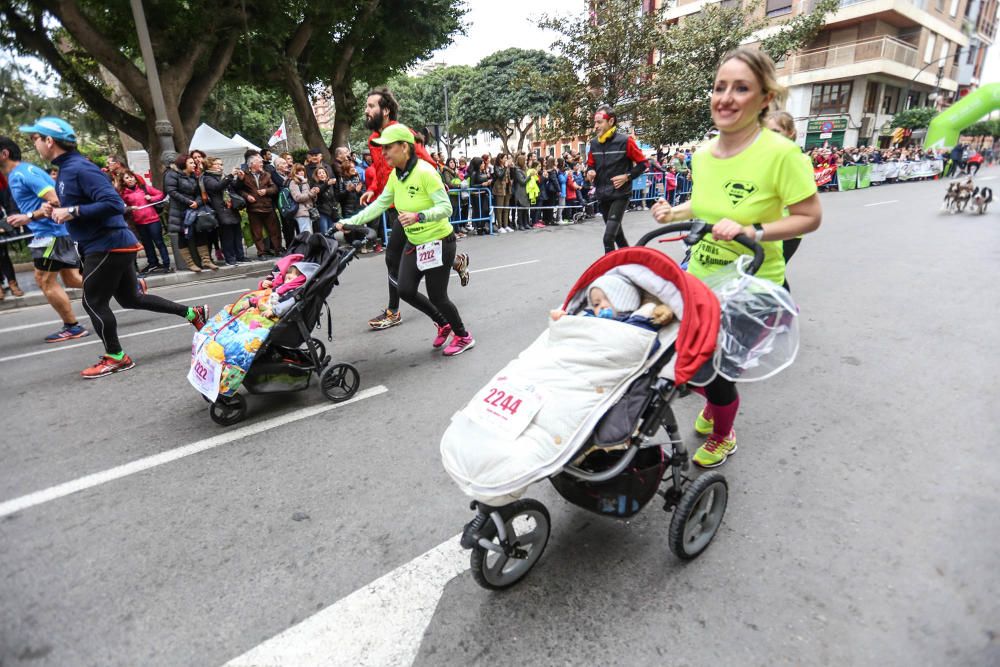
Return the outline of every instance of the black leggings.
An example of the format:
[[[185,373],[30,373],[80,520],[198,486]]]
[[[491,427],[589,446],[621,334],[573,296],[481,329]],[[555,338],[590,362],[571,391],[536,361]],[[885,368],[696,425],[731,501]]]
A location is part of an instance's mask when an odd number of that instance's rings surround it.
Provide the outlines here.
[[[16,282],[16,275],[13,264],[9,256],[9,243],[0,243],[0,285],[4,282]]]
[[[787,266],[790,260],[797,250],[801,242],[802,238],[786,239],[782,243],[784,260],[786,265],[786,278],[783,284],[783,287],[790,292],[790,286],[787,280]]]
[[[398,213],[395,208],[390,208],[385,213],[390,231],[390,235],[385,248],[385,258],[388,274],[389,297],[388,310],[398,311],[400,303],[399,284],[399,277],[400,265],[406,240],[402,226],[399,222]]]
[[[448,285],[457,249],[457,239],[453,233],[442,242],[443,260],[440,267],[423,271],[418,270],[416,262],[417,258],[415,246],[407,244],[399,268],[399,277],[398,292],[402,299],[425,314],[437,325],[450,324],[454,333],[459,336],[468,335],[457,309],[448,296]],[[427,297],[418,292],[420,280],[425,277]]]
[[[624,213],[629,203],[628,198],[613,200],[600,200],[600,211],[606,225],[603,240],[605,253],[613,252],[617,243],[618,248],[629,247],[622,228],[622,221]]]
[[[91,319],[93,327],[103,341],[107,354],[117,354],[123,351],[118,337],[116,319],[109,305],[112,297],[124,308],[164,313],[187,317],[188,307],[151,294],[144,295],[139,291],[135,266],[136,252],[116,253],[90,253],[83,260],[83,306]]]
[[[703,388],[704,394],[709,403],[715,405],[724,406],[729,405],[738,398],[738,394],[735,383],[727,379],[720,375],[716,375],[714,379]]]

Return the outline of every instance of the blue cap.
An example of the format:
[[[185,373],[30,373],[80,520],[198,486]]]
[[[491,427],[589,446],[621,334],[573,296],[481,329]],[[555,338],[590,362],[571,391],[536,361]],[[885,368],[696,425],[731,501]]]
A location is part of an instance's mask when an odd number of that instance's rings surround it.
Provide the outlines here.
[[[34,134],[38,134],[69,143],[77,143],[77,138],[73,129],[67,121],[57,117],[41,117],[32,125],[19,126],[19,131],[23,133]]]

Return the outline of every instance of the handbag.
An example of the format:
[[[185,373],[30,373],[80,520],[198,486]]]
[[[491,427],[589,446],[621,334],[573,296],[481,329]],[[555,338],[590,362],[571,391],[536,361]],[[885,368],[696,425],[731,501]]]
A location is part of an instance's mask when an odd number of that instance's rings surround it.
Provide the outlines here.
[[[317,208],[313,207],[308,209],[309,217],[312,223],[319,222],[320,218],[320,213]]]
[[[215,214],[209,205],[209,199],[203,183],[203,179],[199,177],[198,181],[202,196],[202,204],[195,212],[195,218],[193,226],[197,233],[209,233],[215,231],[219,224]]]

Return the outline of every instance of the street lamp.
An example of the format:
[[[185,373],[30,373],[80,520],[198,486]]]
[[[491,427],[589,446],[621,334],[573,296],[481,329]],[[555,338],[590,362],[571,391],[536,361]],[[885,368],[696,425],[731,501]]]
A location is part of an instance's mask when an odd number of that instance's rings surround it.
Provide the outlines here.
[[[907,84],[903,96],[904,104],[908,104],[910,91],[913,83],[929,66],[943,62],[955,56],[945,56],[926,63]],[[941,80],[943,76],[943,70],[944,66],[940,64],[935,90],[932,94],[936,100]],[[961,52],[961,47],[958,47],[956,54]]]

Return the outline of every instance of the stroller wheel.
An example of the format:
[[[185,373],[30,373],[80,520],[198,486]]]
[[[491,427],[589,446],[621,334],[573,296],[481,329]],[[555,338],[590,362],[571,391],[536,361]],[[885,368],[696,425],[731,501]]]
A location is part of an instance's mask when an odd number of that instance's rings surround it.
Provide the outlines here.
[[[472,548],[471,566],[474,579],[482,587],[493,590],[505,589],[517,583],[533,568],[546,547],[550,532],[550,519],[548,511],[542,503],[532,499],[523,499],[499,509],[505,528],[509,544],[522,552],[524,557],[510,556],[478,546]],[[490,519],[483,526],[480,535],[500,546],[496,524]]]
[[[321,389],[325,397],[332,402],[340,402],[351,398],[357,391],[360,385],[360,376],[358,371],[353,365],[346,363],[339,363],[326,367],[321,376]]]
[[[720,527],[727,506],[728,494],[728,486],[724,476],[717,472],[709,472],[698,477],[683,494],[674,512],[669,529],[669,545],[672,552],[678,557],[684,560],[690,560],[701,554],[709,545]]]
[[[211,419],[216,423],[222,426],[229,426],[245,419],[247,407],[246,400],[242,395],[237,393],[232,396],[228,397],[220,395],[214,403],[212,403],[209,409]]]

